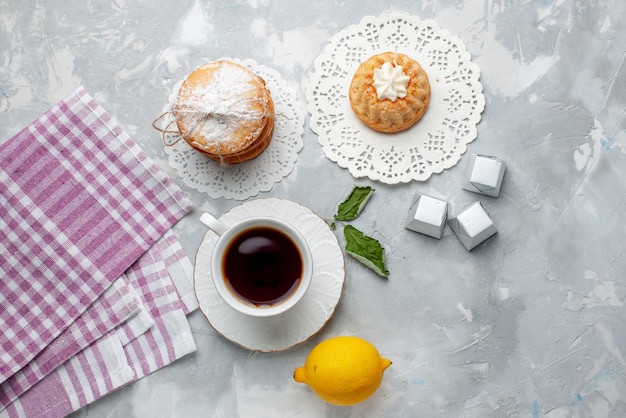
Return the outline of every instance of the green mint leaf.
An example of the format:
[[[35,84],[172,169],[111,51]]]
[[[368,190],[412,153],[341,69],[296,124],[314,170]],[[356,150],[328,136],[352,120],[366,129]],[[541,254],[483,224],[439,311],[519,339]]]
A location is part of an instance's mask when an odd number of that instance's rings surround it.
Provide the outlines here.
[[[367,236],[351,225],[344,226],[344,233],[346,240],[346,249],[347,253],[374,271],[379,275],[385,278],[389,276],[389,271],[386,269],[384,259],[384,249],[379,242],[375,239]]]
[[[373,187],[365,186],[355,186],[346,200],[339,204],[335,218],[336,220],[347,221],[357,218],[374,191]]]

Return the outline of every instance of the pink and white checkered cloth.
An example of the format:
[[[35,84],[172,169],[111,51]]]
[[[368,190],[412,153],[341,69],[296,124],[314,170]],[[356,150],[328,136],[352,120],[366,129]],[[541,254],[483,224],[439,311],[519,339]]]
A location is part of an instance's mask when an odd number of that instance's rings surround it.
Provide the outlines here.
[[[111,330],[126,322],[133,316],[137,316],[144,309],[139,295],[129,283],[127,277],[123,276],[118,279],[80,316],[61,333],[51,344],[47,346],[28,364],[0,385],[0,410],[5,407],[67,360],[102,337],[108,334]]]
[[[190,265],[170,227],[191,209],[191,204],[178,187],[143,152],[111,117],[81,88],[61,101],[37,120],[0,146],[0,330],[0,410],[8,401],[20,405],[61,370],[87,359],[102,372],[102,386],[97,378],[90,383],[100,385],[92,400],[116,386],[112,382],[128,382],[129,361],[121,359],[122,349],[156,331],[163,311],[149,309],[157,292],[145,292],[138,284],[148,273],[137,275],[136,270],[164,269],[171,283],[172,312],[179,312],[182,318],[196,307],[189,279]],[[183,350],[171,350],[176,343],[169,340],[166,332],[161,331],[161,348],[177,354],[155,363],[152,350],[143,351],[149,364],[163,365],[194,348],[190,331],[183,340],[191,339]],[[131,303],[133,288],[141,298],[141,306]],[[106,374],[107,365],[121,364],[115,373]],[[183,320],[182,331],[189,329]],[[138,262],[149,256],[150,262]],[[19,412],[16,416],[33,416]],[[134,370],[133,377],[141,376]]]
[[[107,394],[163,367],[196,349],[186,316],[187,308],[183,301],[188,294],[182,293],[175,283],[183,280],[190,283],[188,276],[172,276],[167,261],[181,256],[183,250],[178,246],[154,245],[126,272],[130,282],[140,294],[142,301],[155,320],[155,325],[142,334],[134,336],[129,342],[124,340],[132,325],[125,324],[69,360],[34,386],[0,413],[0,418],[13,417],[40,417],[50,418],[63,417]],[[157,244],[163,244],[172,237],[166,236]],[[187,268],[183,262],[179,271]]]

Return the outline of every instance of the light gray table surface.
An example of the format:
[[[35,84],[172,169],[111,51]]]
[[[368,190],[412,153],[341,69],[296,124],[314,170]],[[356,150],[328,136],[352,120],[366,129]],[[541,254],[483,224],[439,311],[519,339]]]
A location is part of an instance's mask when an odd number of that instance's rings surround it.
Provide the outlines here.
[[[201,62],[217,57],[250,58],[277,71],[296,90],[299,104],[306,109],[304,90],[315,60],[334,33],[367,17],[398,10],[432,20],[462,39],[480,71],[486,103],[476,138],[467,151],[497,156],[508,163],[500,197],[481,196],[461,189],[466,156],[454,167],[423,181],[393,186],[354,177],[325,156],[306,115],[303,147],[293,173],[258,197],[290,198],[328,219],[355,184],[372,185],[377,191],[355,224],[385,245],[390,278],[383,280],[346,255],[346,281],[336,313],[320,333],[298,347],[274,354],[243,350],[218,335],[199,311],[189,317],[198,351],[161,370],[78,411],[74,417],[242,417],[285,416],[370,417],[626,417],[626,230],[624,223],[626,188],[626,3],[621,0],[592,1],[574,0],[508,1],[462,0],[403,1],[276,0],[88,1],[0,0],[0,142],[7,139],[81,84],[178,183],[194,202],[194,209],[174,229],[192,261],[205,231],[197,222],[202,211],[221,214],[242,202],[211,198],[186,186],[169,165],[160,138],[150,123],[160,113],[174,84]],[[393,361],[376,396],[354,407],[330,407],[292,380],[293,368],[302,364],[313,345],[327,338],[347,334],[365,337]],[[471,252],[466,251],[448,227],[440,241],[404,229],[404,220],[412,200],[419,192],[445,198],[456,208],[480,199],[498,227],[497,235]]]

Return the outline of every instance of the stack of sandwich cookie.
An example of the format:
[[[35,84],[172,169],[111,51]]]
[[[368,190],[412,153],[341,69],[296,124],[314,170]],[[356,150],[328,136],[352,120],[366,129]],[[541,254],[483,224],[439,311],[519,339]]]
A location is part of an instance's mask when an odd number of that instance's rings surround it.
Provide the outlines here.
[[[224,164],[234,164],[253,159],[263,152],[270,143],[274,128],[274,103],[264,80],[242,65],[226,60],[219,60],[199,66],[185,78],[179,91],[172,110],[181,136],[194,148],[212,159]]]

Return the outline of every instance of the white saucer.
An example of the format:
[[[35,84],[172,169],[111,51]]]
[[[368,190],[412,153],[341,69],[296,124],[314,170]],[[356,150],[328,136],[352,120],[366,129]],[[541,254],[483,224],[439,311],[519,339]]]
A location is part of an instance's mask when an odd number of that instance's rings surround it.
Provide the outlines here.
[[[313,280],[307,293],[297,305],[285,313],[274,317],[266,318],[249,317],[234,310],[224,303],[214,287],[210,273],[210,266],[213,248],[218,236],[210,229],[205,235],[196,255],[194,274],[194,286],[200,309],[214,329],[221,335],[236,344],[247,349],[258,351],[282,351],[303,342],[316,333],[325,325],[332,315],[341,296],[345,274],[343,254],[336,237],[330,229],[326,222],[309,209],[297,203],[282,199],[269,198],[249,201],[233,208],[218,219],[227,226],[241,219],[257,215],[279,216],[299,229],[311,248],[314,265]]]

